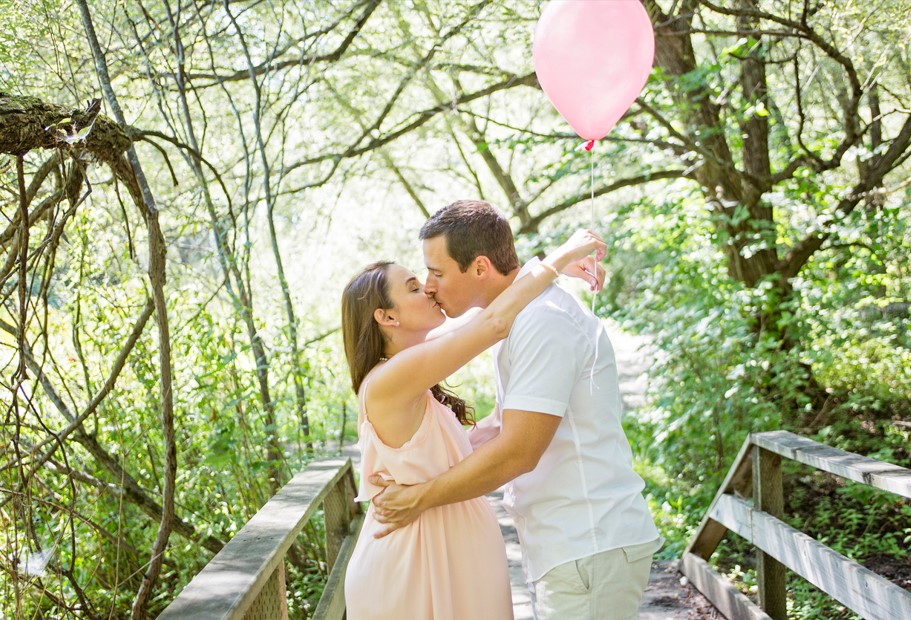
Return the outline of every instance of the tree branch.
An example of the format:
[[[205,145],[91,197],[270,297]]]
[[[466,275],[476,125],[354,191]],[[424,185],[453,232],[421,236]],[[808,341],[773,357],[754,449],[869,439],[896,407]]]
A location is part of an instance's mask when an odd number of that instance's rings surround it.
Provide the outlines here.
[[[423,125],[438,114],[442,112],[451,111],[453,105],[457,106],[489,95],[499,91],[519,86],[537,86],[536,74],[532,72],[522,76],[512,76],[507,79],[461,97],[451,102],[441,104],[425,110],[417,115],[415,119],[402,127],[383,136],[375,138],[361,148],[356,146],[360,139],[347,149],[341,152],[329,153],[309,158],[290,164],[283,169],[284,174],[301,167],[325,161],[355,157],[376,149],[389,143]]]
[[[223,84],[229,82],[235,82],[250,79],[251,75],[260,76],[296,66],[308,66],[321,63],[329,63],[338,61],[351,45],[376,8],[381,4],[382,0],[368,0],[365,8],[356,22],[343,40],[335,49],[328,53],[309,56],[302,56],[276,62],[276,59],[289,50],[293,45],[313,36],[329,32],[339,25],[342,20],[337,21],[321,31],[287,44],[283,49],[279,51],[266,61],[250,68],[240,69],[226,75],[221,75],[205,73],[187,73],[183,75],[188,81],[199,80],[213,80],[209,83],[200,85],[199,88],[206,88]],[[176,74],[170,73],[162,73],[160,77],[171,78],[177,78]],[[349,12],[353,10],[357,7],[353,7]]]
[[[652,172],[625,179],[600,187],[593,192],[595,197],[601,196],[623,188],[640,185],[654,181],[683,178],[692,178],[692,174],[686,169],[677,169]],[[579,194],[560,203],[532,217],[528,222],[519,229],[518,234],[524,234],[534,231],[543,220],[567,209],[590,198],[591,194]]]
[[[846,142],[854,143],[857,131],[856,121],[859,104],[864,91],[853,63],[831,43],[827,41],[809,26],[805,12],[800,23],[768,12],[746,8],[728,8],[717,5],[709,0],[699,0],[700,4],[720,14],[738,17],[744,17],[767,20],[782,25],[791,29],[820,48],[823,52],[843,67],[852,91],[852,99],[844,110],[844,118],[846,138]]]
[[[883,182],[884,178],[903,157],[911,144],[911,116],[909,116],[898,135],[891,142],[889,149],[869,167],[867,175],[856,184],[850,194],[842,198],[833,210],[833,214],[845,215],[851,212],[868,193]],[[811,257],[833,233],[813,231],[795,245],[783,260],[777,265],[777,270],[789,279],[796,276]]]
[[[134,147],[130,145],[127,154],[131,169],[129,173],[121,167],[112,167],[126,181],[129,187],[140,190],[134,198],[143,210],[149,234],[149,274],[159,331],[159,349],[161,418],[164,448],[165,473],[162,491],[162,515],[157,535],[152,547],[149,565],[133,603],[132,617],[137,620],[144,616],[162,565],[164,554],[174,521],[174,498],[177,464],[177,455],[174,425],[172,369],[170,354],[170,341],[166,302],[164,292],[166,249],[158,218],[158,213],[152,193],[142,169]],[[86,0],[77,0],[84,29],[95,62],[97,75],[108,104],[121,128],[127,124],[112,87],[105,58],[98,40]]]

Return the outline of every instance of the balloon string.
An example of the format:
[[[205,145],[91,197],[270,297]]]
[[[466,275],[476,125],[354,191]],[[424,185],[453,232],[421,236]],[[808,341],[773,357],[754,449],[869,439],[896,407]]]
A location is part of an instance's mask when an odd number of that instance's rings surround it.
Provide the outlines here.
[[[585,148],[590,154],[590,230],[594,231],[595,225],[594,187],[594,154],[593,152],[594,140],[590,140]],[[595,280],[597,283],[597,251],[593,256],[593,268]],[[597,292],[597,286],[592,294],[592,305],[591,310],[594,314],[595,306],[595,300]]]
[[[596,283],[595,289],[592,294],[592,300],[591,311],[597,320],[595,324],[595,348],[590,375],[590,394],[594,393],[594,375],[598,357],[602,323],[595,313],[595,302],[598,291]],[[595,140],[590,140],[585,148],[590,152],[590,229],[594,232],[595,224],[594,183],[594,169],[595,169],[593,148]],[[597,271],[598,265],[596,251],[593,257],[593,267],[595,282],[597,283]]]

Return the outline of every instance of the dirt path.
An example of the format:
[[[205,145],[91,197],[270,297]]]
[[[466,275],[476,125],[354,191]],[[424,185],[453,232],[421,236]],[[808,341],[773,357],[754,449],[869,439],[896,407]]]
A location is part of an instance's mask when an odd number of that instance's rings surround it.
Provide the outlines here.
[[[643,597],[639,613],[640,620],[722,618],[709,602],[691,585],[682,580],[675,561],[654,562],[649,582]],[[615,323],[605,321],[616,356],[625,416],[635,416],[637,409],[644,404],[648,379],[647,374],[656,351],[649,346],[649,339],[622,332]]]

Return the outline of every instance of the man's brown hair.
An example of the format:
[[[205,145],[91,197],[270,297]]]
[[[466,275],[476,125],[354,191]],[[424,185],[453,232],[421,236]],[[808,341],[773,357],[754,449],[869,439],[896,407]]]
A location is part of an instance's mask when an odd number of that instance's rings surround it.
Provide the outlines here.
[[[419,238],[423,240],[445,236],[448,254],[456,261],[462,273],[466,271],[474,259],[481,255],[486,256],[497,271],[504,275],[520,267],[510,226],[508,220],[488,203],[480,200],[459,200],[438,210],[421,228]]]

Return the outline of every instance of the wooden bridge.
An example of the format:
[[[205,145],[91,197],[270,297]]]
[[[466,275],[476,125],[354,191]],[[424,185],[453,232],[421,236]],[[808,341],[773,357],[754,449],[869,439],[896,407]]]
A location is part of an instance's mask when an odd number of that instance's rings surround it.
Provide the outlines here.
[[[784,523],[781,460],[789,459],[858,483],[888,491],[911,500],[911,470],[830,447],[784,431],[750,434],[680,563],[680,569],[725,618],[786,620],[785,568],[790,569],[855,612],[870,620],[911,620],[911,593]],[[344,619],[344,573],[363,519],[362,509],[353,501],[356,491],[353,468],[350,459],[331,459],[312,463],[280,490],[174,599],[160,619],[288,619],[285,562],[299,533],[316,519],[325,533],[324,548],[327,577],[324,592],[312,617],[322,620]],[[758,603],[752,601],[711,568],[707,561],[727,531],[740,535],[757,547]]]

